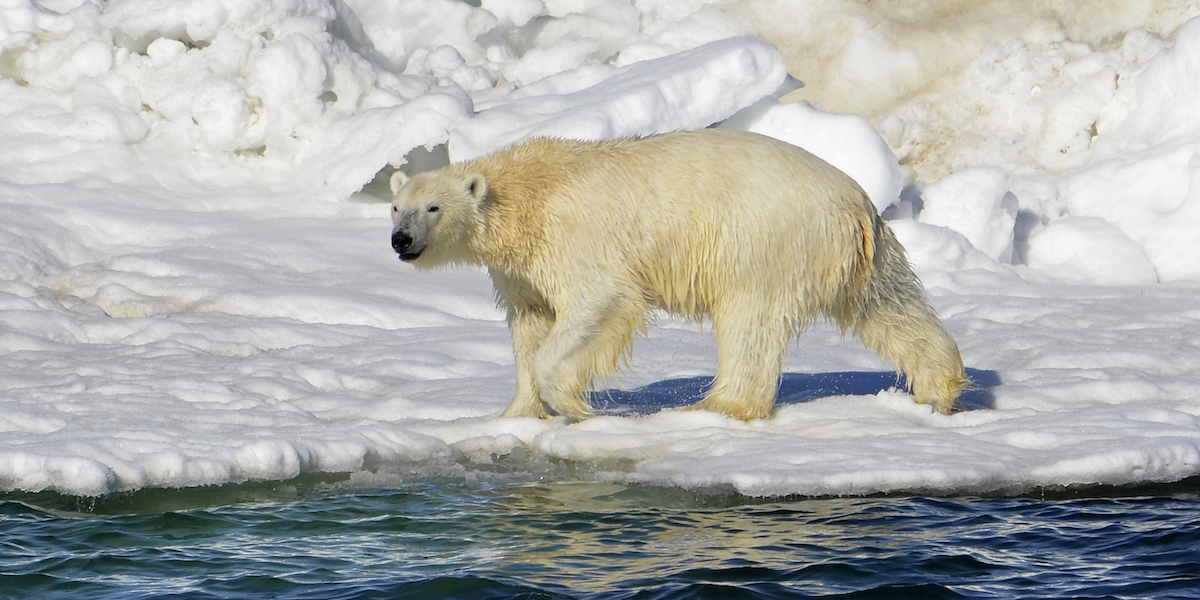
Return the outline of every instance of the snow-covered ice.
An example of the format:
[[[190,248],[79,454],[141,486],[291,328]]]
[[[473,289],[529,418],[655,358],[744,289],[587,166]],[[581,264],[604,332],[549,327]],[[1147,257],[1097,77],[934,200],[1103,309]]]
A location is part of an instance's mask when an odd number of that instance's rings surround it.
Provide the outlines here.
[[[1010,0],[951,17],[918,0],[877,8],[851,1],[725,3],[698,0],[284,0],[280,2],[136,0],[3,0],[0,4],[0,489],[94,495],[152,487],[188,487],[331,473],[542,469],[547,462],[582,465],[565,473],[657,485],[733,488],[746,494],[1001,493],[1051,486],[1169,482],[1200,475],[1200,119],[1200,6],[1193,2],[1061,3],[1052,19],[1038,3]],[[660,317],[619,379],[604,383],[593,399],[603,415],[581,423],[499,418],[515,387],[509,336],[485,275],[472,269],[419,274],[393,257],[381,182],[392,169],[416,170],[483,153],[533,134],[600,138],[715,126],[752,129],[808,148],[854,176],[890,220],[978,383],[955,416],[936,415],[899,390],[891,367],[825,324],[813,327],[790,352],[775,418],[750,424],[677,407],[694,400],[715,367],[715,345],[702,326]]]

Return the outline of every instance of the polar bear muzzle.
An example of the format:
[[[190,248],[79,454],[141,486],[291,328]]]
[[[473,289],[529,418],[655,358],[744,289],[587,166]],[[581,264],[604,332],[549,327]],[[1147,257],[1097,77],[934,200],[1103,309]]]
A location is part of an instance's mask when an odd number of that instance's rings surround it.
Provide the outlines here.
[[[397,213],[391,239],[392,247],[402,261],[411,262],[419,258],[428,246],[429,229],[430,223],[426,216],[419,211],[410,208]]]
[[[419,248],[419,250],[414,250],[413,245],[413,236],[403,232],[392,232],[391,237],[391,248],[400,254],[400,259],[407,263],[410,260],[418,259],[425,248]]]
[[[420,257],[426,246],[423,241],[419,243],[414,240],[412,236],[405,232],[400,230],[395,230],[392,235],[391,242],[394,250],[402,261],[410,262]]]

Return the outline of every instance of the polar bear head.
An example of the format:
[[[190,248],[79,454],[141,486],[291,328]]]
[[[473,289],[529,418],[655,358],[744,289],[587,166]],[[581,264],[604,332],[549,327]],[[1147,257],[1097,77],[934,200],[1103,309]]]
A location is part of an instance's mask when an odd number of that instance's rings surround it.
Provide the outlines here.
[[[429,268],[468,261],[469,243],[487,193],[487,181],[481,173],[460,174],[447,168],[414,175],[410,180],[403,172],[397,171],[390,180],[391,188],[395,195],[392,208],[392,247],[402,260],[423,268]]]

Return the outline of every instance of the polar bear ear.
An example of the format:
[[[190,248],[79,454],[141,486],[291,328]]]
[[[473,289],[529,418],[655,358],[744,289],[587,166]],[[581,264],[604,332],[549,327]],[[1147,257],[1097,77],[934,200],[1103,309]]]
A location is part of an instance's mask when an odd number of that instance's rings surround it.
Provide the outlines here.
[[[485,176],[480,173],[474,173],[465,179],[466,188],[468,192],[479,206],[483,204],[487,196],[488,188],[487,182]]]
[[[389,181],[389,185],[391,190],[395,195],[399,190],[408,180],[408,176],[402,171],[395,171],[392,175]]]

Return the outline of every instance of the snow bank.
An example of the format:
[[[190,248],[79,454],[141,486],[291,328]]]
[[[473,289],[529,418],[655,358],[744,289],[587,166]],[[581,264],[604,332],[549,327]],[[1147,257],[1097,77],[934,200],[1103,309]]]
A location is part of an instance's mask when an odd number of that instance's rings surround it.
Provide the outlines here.
[[[864,17],[862,3],[834,0],[806,4],[525,0],[286,0],[274,2],[131,0],[10,0],[0,13],[0,488],[94,495],[124,490],[284,479],[313,472],[524,470],[567,463],[561,474],[666,485],[731,487],[748,494],[977,493],[1049,486],[1171,481],[1200,474],[1200,341],[1197,172],[1200,29],[1185,10],[1138,15],[1116,6],[1105,20],[1078,13],[1037,24],[1004,20],[940,60],[941,37],[917,45],[919,27]],[[664,318],[637,347],[629,371],[594,398],[605,415],[583,423],[498,419],[514,388],[509,336],[484,274],[472,270],[418,274],[398,263],[387,246],[387,207],[372,195],[387,167],[414,170],[482,153],[530,135],[612,137],[716,125],[752,129],[805,147],[851,174],[891,220],[980,385],[956,416],[935,415],[898,390],[890,367],[829,327],[815,326],[789,358],[776,418],[749,424],[675,408],[695,400],[715,367],[715,345],[703,328]],[[826,90],[837,77],[878,101],[868,117],[778,100],[793,87],[792,74]],[[749,32],[812,35],[779,50]],[[840,39],[836,55],[795,56],[823,39]],[[920,84],[935,67],[949,74],[936,87]]]
[[[863,117],[825,112],[803,102],[782,105],[774,97],[768,97],[728,119],[722,126],[751,131],[776,138],[806,149],[854,178],[868,195],[881,213],[898,200],[903,184],[898,160],[877,131]]]
[[[1046,275],[1067,281],[1112,284],[1197,280],[1200,250],[1193,184],[1199,168],[1193,159],[1200,136],[1191,106],[1197,101],[1196,65],[1200,58],[1200,21],[1192,20],[1178,28],[1176,40],[1165,39],[1136,26],[1105,38],[1048,30],[1030,30],[988,47],[961,72],[954,86],[918,97],[875,120],[903,161],[931,180],[922,196],[927,212],[916,216],[921,221],[950,227],[966,236],[979,250],[1003,263],[1025,264]],[[996,174],[997,183],[977,180],[982,165]],[[1115,249],[1098,254],[1081,249],[1111,246]],[[1064,253],[1090,257],[1080,261],[1067,260]],[[1005,245],[1011,234],[1015,248],[1011,256]],[[969,189],[948,189],[974,179]],[[1009,200],[997,213],[996,197]],[[1061,248],[1069,234],[1073,250]],[[1118,264],[1102,264],[1101,254]],[[953,190],[953,200],[941,197]]]
[[[700,129],[721,121],[777,91],[787,79],[786,65],[773,46],[755,38],[737,37],[710,43],[698,48],[612,70],[601,83],[567,94],[544,93],[485,110],[451,134],[451,161],[467,160],[530,137],[543,136],[590,140],[649,135],[687,129]],[[576,82],[560,75],[548,87],[579,87]]]
[[[1063,218],[1049,223],[1030,239],[1026,259],[1029,266],[1038,271],[1064,281],[1085,284],[1141,285],[1153,284],[1158,281],[1157,271],[1141,247],[1110,222],[1101,218],[1084,216]]]

